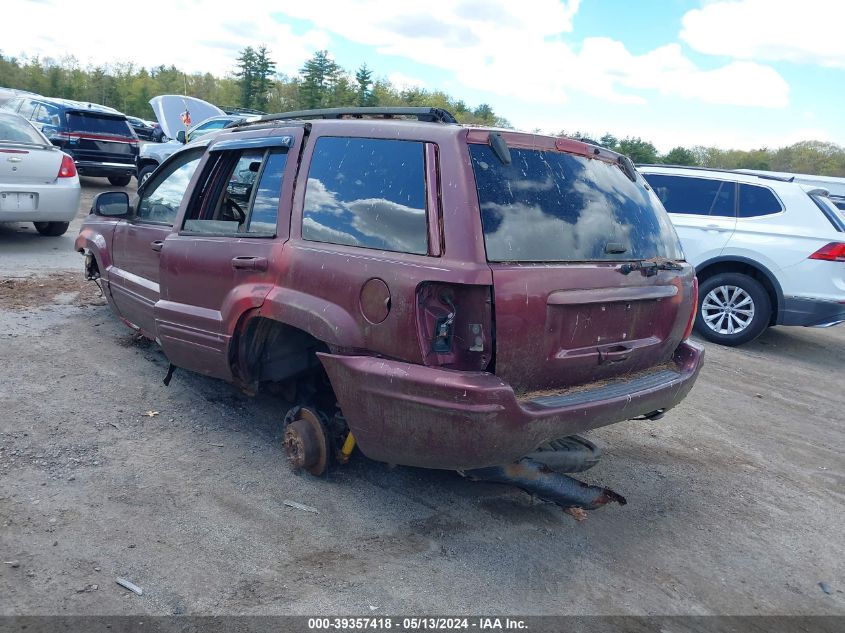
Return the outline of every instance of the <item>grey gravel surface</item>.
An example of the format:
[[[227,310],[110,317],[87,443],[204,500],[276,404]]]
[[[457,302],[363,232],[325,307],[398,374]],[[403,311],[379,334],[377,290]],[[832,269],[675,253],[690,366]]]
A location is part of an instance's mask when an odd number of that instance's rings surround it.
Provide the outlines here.
[[[774,328],[743,349],[707,347],[707,364],[689,399],[658,422],[625,422],[590,435],[605,446],[605,459],[582,478],[620,491],[630,503],[591,512],[584,522],[507,487],[469,482],[454,473],[389,467],[360,457],[322,479],[291,473],[280,449],[281,421],[288,404],[267,394],[249,399],[222,382],[179,371],[168,388],[161,384],[168,364],[156,346],[139,342],[101,305],[73,305],[66,296],[54,297],[46,295],[24,309],[0,309],[0,614],[313,614],[317,613],[726,614],[845,614],[844,469],[845,327],[823,330]],[[0,229],[0,276],[49,275],[56,269],[81,266],[80,256],[66,252],[73,238],[37,238],[28,230]],[[140,596],[116,584],[121,577],[143,589]],[[86,181],[87,205],[92,192],[109,187]],[[285,505],[286,500],[316,508],[316,514]]]

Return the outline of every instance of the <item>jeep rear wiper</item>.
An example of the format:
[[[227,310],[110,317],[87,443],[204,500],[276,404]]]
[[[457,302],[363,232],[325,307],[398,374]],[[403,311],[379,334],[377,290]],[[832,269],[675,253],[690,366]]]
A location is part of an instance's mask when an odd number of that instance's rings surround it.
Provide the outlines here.
[[[648,277],[656,275],[661,270],[666,270],[679,271],[683,269],[682,265],[675,261],[663,258],[655,258],[655,259],[626,263],[619,268],[619,272],[625,275],[635,271],[640,271],[644,276]]]

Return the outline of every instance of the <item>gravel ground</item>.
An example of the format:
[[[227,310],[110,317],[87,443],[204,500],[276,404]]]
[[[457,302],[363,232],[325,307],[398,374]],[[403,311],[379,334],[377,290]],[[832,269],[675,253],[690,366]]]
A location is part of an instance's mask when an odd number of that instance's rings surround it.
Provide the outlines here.
[[[605,459],[582,478],[617,489],[630,503],[591,512],[584,522],[507,487],[467,482],[454,473],[389,467],[360,457],[322,479],[290,472],[280,448],[281,420],[289,404],[267,395],[247,399],[225,383],[179,371],[168,388],[161,384],[168,364],[156,347],[138,340],[112,316],[94,288],[56,270],[81,270],[81,257],[69,251],[79,220],[64,238],[41,238],[30,229],[0,228],[0,532],[0,614],[313,614],[317,613],[654,614],[845,614],[845,543],[841,535],[845,484],[843,455],[845,327],[824,330],[775,328],[741,350],[708,345],[706,366],[689,398],[659,422],[625,422],[590,435],[605,446]],[[81,213],[87,212],[92,194],[109,186],[86,178]],[[144,588],[140,597],[115,584],[119,576]],[[315,507],[317,514],[286,506],[285,499]]]

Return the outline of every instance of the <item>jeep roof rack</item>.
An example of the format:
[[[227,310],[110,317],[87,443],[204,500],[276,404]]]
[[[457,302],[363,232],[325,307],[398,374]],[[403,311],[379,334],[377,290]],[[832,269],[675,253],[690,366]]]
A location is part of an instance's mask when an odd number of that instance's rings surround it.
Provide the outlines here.
[[[759,178],[784,182],[794,182],[794,176],[789,176],[767,175],[756,173],[751,173],[737,169],[731,169],[699,166],[679,165],[659,163],[637,163],[635,167],[662,167],[693,170],[718,172],[757,177]]]
[[[318,109],[294,111],[267,115],[244,122],[235,127],[276,121],[310,119],[337,119],[348,118],[381,117],[389,119],[396,117],[412,117],[424,122],[451,123],[457,123],[455,117],[449,112],[441,108],[431,107],[339,107],[335,108]]]

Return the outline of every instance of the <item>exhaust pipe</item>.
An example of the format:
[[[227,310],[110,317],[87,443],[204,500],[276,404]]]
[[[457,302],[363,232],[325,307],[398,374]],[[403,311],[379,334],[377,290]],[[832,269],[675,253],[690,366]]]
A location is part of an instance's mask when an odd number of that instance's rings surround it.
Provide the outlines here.
[[[464,471],[462,474],[472,480],[508,484],[546,501],[554,503],[565,509],[578,508],[585,510],[593,510],[613,501],[625,506],[627,502],[624,497],[607,488],[589,485],[566,475],[555,471],[547,466],[532,459],[525,458],[513,464],[476,469]]]

